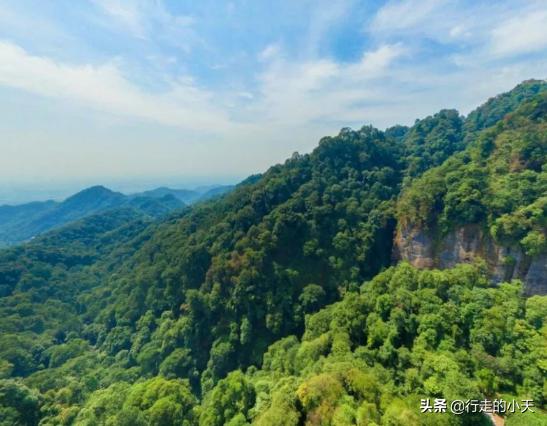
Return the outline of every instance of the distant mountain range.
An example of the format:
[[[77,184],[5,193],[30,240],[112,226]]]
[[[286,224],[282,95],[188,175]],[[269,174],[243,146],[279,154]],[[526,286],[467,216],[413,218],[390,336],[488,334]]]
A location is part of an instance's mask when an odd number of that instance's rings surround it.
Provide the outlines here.
[[[60,202],[50,200],[41,202],[34,202],[18,205],[6,205],[0,206],[0,247],[12,245],[29,240],[43,233],[94,214],[120,209],[132,209],[137,213],[152,218],[159,218],[173,211],[203,200],[211,199],[230,191],[234,187],[230,185],[221,185],[199,188],[192,190],[162,187],[147,191],[128,195],[113,191],[103,186],[94,186],[81,191]]]
[[[161,187],[151,190],[131,195],[134,197],[139,196],[159,198],[169,195],[173,196],[187,205],[190,205],[198,201],[202,201],[216,197],[231,191],[234,187],[233,185],[217,185],[213,186],[207,186],[199,187],[193,190],[183,189],[173,189],[165,187]]]

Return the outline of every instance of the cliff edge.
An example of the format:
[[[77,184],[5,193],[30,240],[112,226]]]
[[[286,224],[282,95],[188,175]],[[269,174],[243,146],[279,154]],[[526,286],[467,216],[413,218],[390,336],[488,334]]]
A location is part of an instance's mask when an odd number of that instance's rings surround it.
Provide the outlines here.
[[[518,279],[524,283],[524,290],[527,295],[542,294],[547,294],[547,254],[543,253],[533,257],[526,254],[520,246],[502,246],[496,243],[490,235],[486,233],[477,225],[465,225],[455,229],[441,238],[437,238],[418,228],[407,228],[398,230],[395,237],[393,257],[397,261],[404,260],[416,267],[423,268],[450,268],[459,263],[466,263],[473,262],[480,258],[485,261],[493,281],[496,283]]]

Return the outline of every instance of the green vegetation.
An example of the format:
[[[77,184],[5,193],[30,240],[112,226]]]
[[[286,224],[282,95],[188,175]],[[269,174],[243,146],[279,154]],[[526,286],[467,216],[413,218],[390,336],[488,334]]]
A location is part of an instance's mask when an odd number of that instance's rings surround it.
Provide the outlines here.
[[[463,127],[464,121],[457,111],[453,110],[443,110],[434,116],[426,118],[422,120],[417,120],[415,124],[405,135],[403,140],[408,165],[407,172],[409,178],[418,176],[428,169],[440,165],[450,156],[455,153],[464,149],[464,139]]]
[[[94,215],[121,209],[132,209],[143,216],[150,218],[159,218],[173,211],[183,208],[185,204],[173,194],[166,191],[158,193],[152,191],[134,196],[127,196],[100,186],[96,186],[85,189],[61,202],[50,201],[42,202],[36,202],[15,206],[0,206],[0,247],[7,246],[29,240],[48,231],[58,228],[75,221]]]
[[[519,282],[491,288],[484,265],[463,265],[447,271],[418,271],[405,264],[390,268],[393,236],[396,226],[419,225],[444,232],[460,224],[479,223],[489,228],[497,242],[520,245],[531,257],[545,253],[546,164],[545,123],[545,83],[525,82],[512,93],[493,99],[472,114],[474,125],[451,109],[419,121],[412,128],[397,126],[382,132],[367,125],[358,131],[343,129],[338,136],[323,138],[313,153],[294,157],[260,175],[249,178],[221,198],[203,202],[156,221],[133,206],[99,213],[0,253],[0,425],[301,425],[338,425],[487,424],[483,416],[419,415],[420,398],[481,398],[499,395],[534,399],[539,410],[545,403],[547,298],[538,296],[524,299]],[[481,130],[500,111],[511,113],[491,127]]]
[[[526,254],[533,256],[546,251],[545,231],[547,224],[547,123],[544,116],[547,109],[547,96],[543,94],[526,103],[494,126],[482,132],[465,151],[453,156],[441,166],[428,171],[404,192],[398,206],[398,216],[400,227],[420,227],[443,233],[463,224],[482,224],[488,228],[496,242],[506,245],[520,245]]]
[[[465,122],[464,127],[471,138],[475,132],[485,129],[494,125],[508,114],[514,111],[524,102],[545,91],[545,82],[542,80],[527,80],[517,86],[512,90],[490,99],[484,104],[469,114]]]
[[[547,296],[535,296],[526,300],[520,295],[521,289],[518,283],[504,284],[492,289],[480,266],[464,265],[445,271],[419,271],[405,264],[401,264],[378,275],[370,282],[363,285],[360,292],[348,292],[342,300],[306,318],[306,327],[301,341],[295,336],[287,337],[268,347],[261,370],[249,369],[246,375],[232,373],[209,394],[203,407],[207,415],[205,425],[222,425],[231,420],[214,413],[209,407],[226,407],[224,396],[245,386],[245,393],[231,396],[230,405],[222,410],[260,425],[309,424],[359,425],[370,423],[396,425],[445,424],[487,424],[482,416],[420,415],[420,398],[475,399],[501,394],[506,398],[533,399],[539,405],[544,403],[547,396],[544,385],[547,356]],[[247,402],[253,390],[256,401],[250,408]]]

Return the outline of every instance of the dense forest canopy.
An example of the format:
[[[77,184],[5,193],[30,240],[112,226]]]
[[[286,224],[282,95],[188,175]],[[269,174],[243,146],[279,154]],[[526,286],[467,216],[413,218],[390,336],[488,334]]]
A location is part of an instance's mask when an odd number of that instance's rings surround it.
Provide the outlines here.
[[[509,417],[508,424],[545,424],[541,411],[546,401],[547,296],[523,297],[521,282],[491,285],[485,264],[464,265],[445,271],[419,271],[404,263],[391,268],[393,236],[398,225],[411,223],[434,229],[440,234],[459,224],[473,223],[486,229],[499,244],[518,244],[531,258],[546,253],[547,141],[547,83],[532,79],[493,99],[465,117],[454,110],[444,110],[409,127],[395,126],[383,132],[367,125],[358,130],[342,129],[337,136],[323,138],[311,154],[298,155],[240,183],[231,193],[155,220],[128,207],[92,215],[22,245],[0,251],[0,425],[301,425],[337,425],[488,424],[485,416],[419,415],[420,398],[475,399],[501,397],[535,400],[537,414]]]
[[[454,155],[440,166],[427,171],[404,192],[398,206],[398,217],[400,225],[411,224],[431,228],[444,232],[460,224],[484,223],[498,242],[508,244],[519,243],[530,256],[546,250],[544,234],[547,214],[547,170],[545,160],[547,153],[547,124],[544,117],[547,107],[547,97],[540,95],[522,106],[492,127],[479,134],[466,150]]]

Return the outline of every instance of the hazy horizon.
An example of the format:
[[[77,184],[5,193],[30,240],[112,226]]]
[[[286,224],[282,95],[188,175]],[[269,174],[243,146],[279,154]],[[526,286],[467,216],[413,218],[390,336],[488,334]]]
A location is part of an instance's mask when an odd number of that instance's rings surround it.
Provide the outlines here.
[[[44,183],[23,182],[8,184],[0,183],[0,205],[17,205],[37,201],[45,201],[50,200],[61,201],[74,194],[89,187],[100,185],[114,191],[123,193],[127,195],[163,187],[168,187],[172,189],[183,189],[194,190],[212,186],[237,184],[246,177],[231,177],[227,176],[214,178],[200,177],[194,177],[148,178],[121,180],[98,179],[97,181],[86,181],[66,182],[60,181]]]

